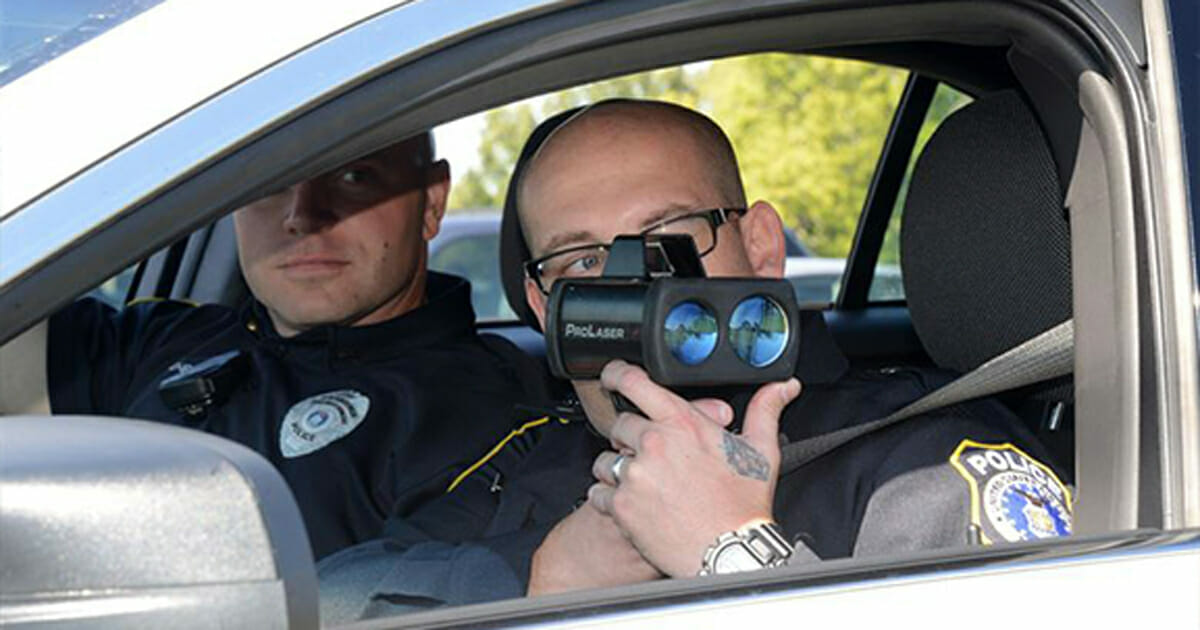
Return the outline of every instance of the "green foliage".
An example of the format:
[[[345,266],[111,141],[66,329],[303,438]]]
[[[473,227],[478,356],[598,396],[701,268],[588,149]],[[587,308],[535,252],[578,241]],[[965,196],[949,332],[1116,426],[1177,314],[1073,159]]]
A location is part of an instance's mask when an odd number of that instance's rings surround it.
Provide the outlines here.
[[[906,76],[903,71],[865,63],[810,56],[773,54],[734,58],[713,63],[703,80],[709,113],[727,132],[737,152],[749,202],[759,198],[771,202],[797,234],[818,256],[845,257],[850,248],[865,195]]]
[[[535,109],[535,104],[529,101],[489,111],[485,116],[485,129],[480,140],[480,164],[461,175],[456,175],[449,203],[450,211],[483,207],[501,208],[506,194],[508,180],[525,141],[539,121],[568,108],[612,98],[658,99],[689,106],[695,106],[696,87],[686,68],[674,67],[599,82],[555,93],[541,100]]]
[[[594,83],[488,112],[480,146],[480,165],[456,177],[450,208],[501,207],[511,171],[521,148],[536,122],[567,108],[615,97],[660,99],[699,109],[710,115],[728,134],[737,154],[749,201],[764,199],[775,205],[786,222],[818,256],[845,257],[850,249],[867,190],[908,73],[902,70],[866,63],[813,56],[762,54],[720,60],[695,66],[667,68]],[[936,124],[966,98],[951,90],[939,89],[917,147],[923,146]],[[899,254],[894,234],[886,240],[881,262],[896,262]]]
[[[492,110],[485,115],[485,126],[480,139],[480,164],[460,176],[455,175],[448,206],[452,210],[489,207],[498,208],[502,207],[508,180],[525,141],[537,123],[532,106],[528,103],[521,103]]]
[[[683,67],[671,67],[607,80],[560,92],[549,96],[543,103],[543,118],[569,108],[615,98],[653,99],[671,102],[690,107],[695,107],[697,100],[697,87],[694,73]]]

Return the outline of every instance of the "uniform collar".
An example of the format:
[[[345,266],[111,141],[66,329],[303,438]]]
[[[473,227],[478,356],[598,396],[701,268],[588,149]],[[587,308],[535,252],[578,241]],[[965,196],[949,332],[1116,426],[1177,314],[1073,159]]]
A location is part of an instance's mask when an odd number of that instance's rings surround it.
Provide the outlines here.
[[[242,312],[243,321],[247,328],[263,339],[278,345],[282,349],[313,347],[328,347],[331,359],[370,359],[391,357],[415,349],[440,344],[473,333],[475,329],[475,315],[470,299],[470,284],[458,276],[429,271],[427,275],[425,304],[390,320],[366,326],[323,325],[303,332],[291,338],[282,338],[274,328],[265,307],[253,298]]]
[[[800,324],[801,332],[799,356],[795,373],[802,384],[826,384],[835,382],[841,378],[849,368],[849,362],[837,346],[826,324],[821,311],[809,310],[801,310],[800,315]]]

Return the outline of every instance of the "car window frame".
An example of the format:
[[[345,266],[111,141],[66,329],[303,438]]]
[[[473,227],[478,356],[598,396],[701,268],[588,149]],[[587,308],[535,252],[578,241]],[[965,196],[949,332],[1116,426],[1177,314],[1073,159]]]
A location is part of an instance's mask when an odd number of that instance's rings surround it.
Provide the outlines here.
[[[878,260],[892,214],[917,142],[918,135],[932,104],[938,81],[918,73],[911,72],[895,111],[868,189],[845,269],[840,292],[834,306],[840,310],[861,310],[870,303],[869,294],[876,273]]]

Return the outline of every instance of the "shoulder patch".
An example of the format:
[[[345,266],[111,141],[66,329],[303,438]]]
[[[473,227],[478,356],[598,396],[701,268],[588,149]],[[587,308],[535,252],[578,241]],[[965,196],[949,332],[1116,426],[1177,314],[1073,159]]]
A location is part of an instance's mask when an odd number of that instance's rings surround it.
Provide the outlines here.
[[[979,530],[983,543],[1028,541],[1070,535],[1072,531],[1072,498],[1069,488],[1061,482],[1052,470],[1010,443],[985,444],[963,439],[949,459],[949,463],[965,480],[970,490],[972,524]]]

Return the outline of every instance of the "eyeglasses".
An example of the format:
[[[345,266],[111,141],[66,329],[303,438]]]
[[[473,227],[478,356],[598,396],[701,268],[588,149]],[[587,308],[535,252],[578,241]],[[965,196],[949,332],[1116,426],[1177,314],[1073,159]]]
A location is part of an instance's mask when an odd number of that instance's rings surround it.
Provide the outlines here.
[[[599,276],[603,270],[612,242],[575,246],[556,251],[525,263],[525,274],[535,282],[542,293],[548,295],[555,281],[561,278],[578,278]],[[740,207],[702,210],[678,216],[658,223],[640,232],[642,236],[652,234],[683,234],[691,236],[701,258],[716,248],[718,228],[735,217],[744,215],[748,209]]]

